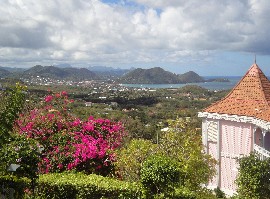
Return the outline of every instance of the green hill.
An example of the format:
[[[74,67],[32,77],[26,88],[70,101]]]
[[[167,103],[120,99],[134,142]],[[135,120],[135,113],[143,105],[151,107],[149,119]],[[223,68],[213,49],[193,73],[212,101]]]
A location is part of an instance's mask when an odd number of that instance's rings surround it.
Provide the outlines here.
[[[87,69],[83,68],[60,68],[53,66],[45,66],[37,65],[23,72],[22,75],[24,77],[36,76],[53,78],[56,79],[65,79],[78,80],[91,79],[95,79],[97,78],[95,73],[92,72]]]
[[[135,84],[174,84],[183,83],[200,82],[204,82],[205,80],[193,71],[190,71],[181,75],[179,75],[166,71],[163,69],[159,67],[155,67],[155,68],[148,69],[144,69],[138,68],[128,73],[121,78],[119,79],[120,83]]]
[[[192,71],[189,71],[189,72],[179,75],[178,75],[180,82],[185,83],[190,83],[203,82],[206,80],[200,76],[196,73]]]
[[[10,75],[12,73],[7,70],[1,67],[0,68],[0,78],[6,77]]]
[[[138,68],[130,72],[123,76],[120,80],[121,83],[142,84],[171,84],[178,83],[178,79],[177,75],[167,71],[159,67],[155,67],[155,68],[148,69],[144,69]]]

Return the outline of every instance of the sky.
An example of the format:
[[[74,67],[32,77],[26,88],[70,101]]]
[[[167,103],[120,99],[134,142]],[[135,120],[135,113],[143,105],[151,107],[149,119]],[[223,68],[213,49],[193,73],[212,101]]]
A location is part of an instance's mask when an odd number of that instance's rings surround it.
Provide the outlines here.
[[[242,76],[255,61],[255,54],[257,63],[266,75],[270,75],[270,0],[264,0],[141,0],[0,0],[0,66],[9,67],[31,67],[35,65],[55,65],[67,63],[74,67],[105,66],[117,68],[144,68],[161,67],[169,71],[179,74],[192,70],[203,76],[231,75]]]

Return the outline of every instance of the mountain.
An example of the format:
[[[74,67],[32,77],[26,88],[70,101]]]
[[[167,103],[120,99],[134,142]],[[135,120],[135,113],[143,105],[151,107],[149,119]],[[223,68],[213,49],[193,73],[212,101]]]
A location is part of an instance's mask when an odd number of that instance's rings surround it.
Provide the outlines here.
[[[21,72],[26,70],[26,68],[22,68],[12,67],[1,67],[0,65],[0,69],[3,69],[8,71],[12,73],[15,72]]]
[[[68,74],[63,70],[57,67],[53,66],[45,66],[37,65],[23,72],[23,76],[39,76],[44,77],[59,78],[63,78],[67,76]]]
[[[159,67],[155,67],[155,68],[148,69],[144,69],[138,68],[130,72],[119,79],[120,83],[137,84],[171,84],[186,83],[202,82],[206,81],[200,76],[196,73],[192,71],[179,75],[166,71],[163,69]]]
[[[95,71],[96,73],[96,71],[103,72],[109,71],[116,70],[116,69],[112,67],[102,66],[90,66],[87,68],[91,71]]]
[[[64,71],[68,74],[68,78],[72,78],[84,80],[87,79],[97,79],[98,77],[95,73],[85,68],[63,68],[63,72]]]
[[[80,80],[91,79],[95,79],[97,78],[96,74],[92,72],[85,68],[60,68],[53,66],[45,66],[37,65],[23,72],[22,75],[23,77],[36,76],[44,77],[48,77],[56,79],[61,79]]]
[[[6,77],[10,75],[12,73],[2,67],[0,67],[0,78]]]
[[[205,80],[204,78],[200,76],[196,73],[192,71],[190,71],[183,74],[179,75],[178,75],[180,82],[185,83],[191,83],[204,82]]]
[[[170,84],[179,83],[179,80],[177,75],[173,73],[166,71],[163,69],[159,67],[154,67],[156,68],[146,69],[138,68],[128,73],[121,78],[120,77],[120,81],[121,83],[142,84]]]
[[[72,66],[71,65],[67,63],[63,63],[63,64],[52,65],[58,68],[71,68]]]
[[[129,72],[131,70],[129,69],[123,69],[110,67],[102,66],[92,66],[87,68],[89,69],[89,70],[95,73],[100,77],[104,79],[111,77],[120,77]]]

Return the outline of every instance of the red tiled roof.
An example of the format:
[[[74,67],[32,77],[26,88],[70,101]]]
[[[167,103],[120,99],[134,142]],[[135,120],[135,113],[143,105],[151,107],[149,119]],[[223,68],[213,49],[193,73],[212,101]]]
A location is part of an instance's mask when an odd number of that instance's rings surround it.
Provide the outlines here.
[[[270,82],[258,66],[257,64],[253,64],[249,70],[239,82],[227,96],[221,100],[213,104],[204,110],[205,112],[234,115],[244,116],[248,116],[253,117],[267,121],[270,121]]]

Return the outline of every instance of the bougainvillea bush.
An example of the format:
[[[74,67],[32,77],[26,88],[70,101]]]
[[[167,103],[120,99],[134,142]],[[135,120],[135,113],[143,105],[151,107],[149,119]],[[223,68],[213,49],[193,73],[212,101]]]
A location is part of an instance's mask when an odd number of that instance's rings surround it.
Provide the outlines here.
[[[40,107],[32,110],[28,113],[22,114],[17,122],[17,132],[22,135],[32,138],[38,141],[42,153],[40,162],[38,164],[38,173],[61,172],[67,170],[72,170],[83,171],[87,173],[94,173],[103,175],[107,175],[113,168],[112,164],[115,160],[115,155],[114,151],[121,145],[124,136],[126,135],[122,124],[118,122],[113,122],[107,119],[95,119],[90,116],[87,121],[83,121],[69,113],[69,106],[72,100],[69,100],[66,92],[46,96]]]

